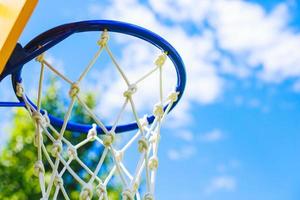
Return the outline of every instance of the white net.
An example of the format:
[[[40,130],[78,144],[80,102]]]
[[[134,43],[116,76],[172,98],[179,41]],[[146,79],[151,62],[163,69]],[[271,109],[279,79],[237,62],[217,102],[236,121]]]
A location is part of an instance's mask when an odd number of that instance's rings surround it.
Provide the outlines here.
[[[37,100],[36,106],[32,105],[25,95],[23,86],[19,83],[16,88],[17,95],[22,98],[25,103],[27,109],[35,124],[36,130],[34,142],[37,149],[37,159],[34,169],[35,173],[39,180],[41,192],[41,199],[58,199],[62,197],[66,199],[72,199],[71,192],[65,187],[63,175],[66,173],[70,174],[75,182],[80,185],[80,200],[97,199],[109,199],[107,187],[113,177],[118,176],[122,187],[122,191],[120,197],[125,200],[141,199],[150,200],[154,200],[156,174],[158,166],[158,151],[161,125],[174,102],[177,101],[178,93],[174,91],[166,98],[164,98],[163,89],[162,70],[167,57],[167,52],[163,52],[155,62],[154,68],[139,78],[133,83],[127,78],[126,74],[119,65],[111,51],[108,45],[109,34],[104,30],[98,43],[99,49],[93,58],[75,82],[71,80],[53,67],[44,57],[43,54],[37,57],[36,60],[41,63]],[[103,123],[88,106],[80,95],[80,84],[93,66],[103,50],[106,50],[113,63],[127,86],[127,90],[123,94],[124,102],[114,121],[113,125],[111,129],[107,129]],[[62,127],[59,130],[51,125],[47,112],[41,115],[42,84],[43,86],[44,71],[46,67],[69,84],[71,89],[69,91],[70,103],[64,118]],[[155,118],[153,123],[149,124],[146,117],[140,118],[137,112],[134,101],[132,97],[137,90],[140,83],[156,71],[159,72],[159,98],[158,103],[154,106],[153,111]],[[65,136],[66,128],[76,101],[95,122],[89,130],[85,139],[76,144],[71,143]],[[127,105],[130,107],[138,126],[137,130],[124,146],[120,148],[116,148],[115,141],[118,136],[115,132],[120,119]],[[98,155],[97,164],[92,168],[83,162],[78,155],[78,150],[91,143],[96,143],[103,146],[102,154]],[[123,159],[128,149],[135,144],[139,154],[139,158],[133,174],[128,170]],[[107,157],[110,157],[113,162],[106,175],[99,175]],[[146,186],[145,192],[141,193],[140,190],[142,180],[145,180]],[[80,171],[75,171],[70,164],[75,162],[80,167]],[[103,135],[97,134],[97,127],[100,127],[104,133]],[[46,140],[51,142],[51,150],[45,144]],[[84,173],[88,175],[88,178],[82,178],[79,173]]]

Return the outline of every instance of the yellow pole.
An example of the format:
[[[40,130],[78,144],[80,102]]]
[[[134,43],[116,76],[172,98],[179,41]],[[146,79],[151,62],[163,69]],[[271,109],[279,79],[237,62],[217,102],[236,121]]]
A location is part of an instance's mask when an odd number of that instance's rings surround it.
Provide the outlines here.
[[[36,5],[39,0],[0,0],[0,74],[2,73],[7,62],[20,36]]]

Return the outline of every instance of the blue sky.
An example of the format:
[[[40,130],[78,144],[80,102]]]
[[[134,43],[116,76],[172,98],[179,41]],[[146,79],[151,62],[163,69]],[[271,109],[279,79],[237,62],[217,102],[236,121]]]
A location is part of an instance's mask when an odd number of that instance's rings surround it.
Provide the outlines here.
[[[300,88],[300,16],[299,12],[300,4],[297,0],[279,1],[275,0],[265,1],[230,1],[216,0],[212,1],[184,0],[173,1],[169,0],[159,1],[118,0],[98,1],[94,0],[82,1],[54,1],[40,2],[20,40],[23,45],[38,34],[52,27],[69,22],[91,19],[115,19],[138,24],[160,34],[174,45],[182,56],[186,65],[188,80],[185,96],[175,111],[170,114],[162,137],[160,151],[160,166],[158,176],[157,199],[221,200],[246,200],[250,199],[261,200],[300,200],[300,146],[299,102]],[[122,39],[112,43],[113,47],[120,45],[125,48],[128,54],[121,50],[117,51],[122,64],[146,65],[155,58],[152,50],[135,41]],[[69,55],[65,52],[72,52],[72,42],[66,42],[47,55],[52,62],[69,75],[78,72],[71,67],[83,63],[89,52],[85,54],[79,51]],[[10,83],[7,78],[0,86],[0,95],[6,100],[15,99],[10,92]],[[0,130],[0,135],[7,137],[10,120],[9,109],[3,109],[2,126],[6,128]],[[79,47],[85,47],[86,43],[91,44],[94,35],[77,39]],[[107,109],[99,108],[107,115],[115,107],[114,102],[107,108],[107,102],[103,102]],[[34,84],[29,75],[24,78],[29,87]],[[30,64],[26,70],[35,70],[36,64]],[[147,98],[142,98],[141,105],[147,105]],[[81,56],[79,60],[73,60],[74,56]],[[114,87],[108,87],[109,91],[115,91]]]

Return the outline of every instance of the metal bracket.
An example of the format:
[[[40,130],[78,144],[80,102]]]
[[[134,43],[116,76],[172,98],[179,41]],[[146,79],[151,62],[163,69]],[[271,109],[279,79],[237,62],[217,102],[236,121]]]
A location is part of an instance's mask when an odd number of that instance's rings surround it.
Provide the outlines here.
[[[28,55],[25,50],[20,43],[17,43],[13,51],[13,52],[10,57],[3,71],[0,75],[0,82],[6,77],[20,70],[23,66],[23,65],[16,64],[21,62],[18,62],[24,59],[24,58],[28,56]]]

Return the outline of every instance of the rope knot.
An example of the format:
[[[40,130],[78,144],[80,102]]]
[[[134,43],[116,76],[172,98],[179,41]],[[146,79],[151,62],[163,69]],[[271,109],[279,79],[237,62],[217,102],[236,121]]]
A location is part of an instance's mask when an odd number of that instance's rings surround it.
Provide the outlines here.
[[[38,112],[34,111],[32,114],[32,119],[38,123],[39,124],[43,122],[44,120],[43,121],[43,116]]]
[[[80,200],[88,200],[92,199],[93,195],[93,193],[92,186],[85,186],[82,190],[80,194]]]
[[[168,101],[169,99],[172,103],[177,101],[178,99],[179,92],[172,92],[168,97]]]
[[[107,192],[106,187],[103,183],[99,183],[96,188],[96,192],[99,197],[100,197],[106,194]]]
[[[42,117],[43,115],[42,126],[47,127],[50,125],[50,120],[48,114],[46,110],[44,110],[44,115],[43,113]]]
[[[163,54],[159,56],[155,62],[155,65],[158,67],[162,67],[164,64],[167,58],[167,54],[165,53],[163,53]]]
[[[44,53],[40,54],[39,56],[37,56],[35,60],[38,62],[42,63],[44,60]]]
[[[149,161],[149,166],[150,170],[157,170],[159,163],[158,158],[156,156],[152,156]]]
[[[37,161],[34,165],[34,175],[38,177],[40,173],[43,173],[43,175],[45,171],[44,166],[41,160]]]
[[[97,135],[97,125],[95,124],[93,124],[91,129],[88,131],[87,138],[88,140],[93,141],[96,139]]]
[[[24,89],[22,84],[21,83],[17,83],[16,86],[16,94],[18,97],[22,97],[24,93]]]
[[[71,86],[69,93],[69,95],[72,99],[73,98],[79,93],[80,89],[79,85],[77,83],[73,83]]]
[[[129,86],[127,90],[123,93],[123,96],[127,98],[131,98],[131,97],[137,90],[137,86],[134,84],[133,84]]]
[[[58,155],[62,150],[62,145],[61,141],[55,141],[53,144],[51,151],[51,153],[53,157],[57,157]]]
[[[133,191],[137,191],[139,189],[140,181],[140,177],[138,177],[135,181],[132,187],[133,187]]]
[[[140,153],[145,152],[148,150],[148,140],[147,142],[146,138],[143,137],[143,138],[138,141],[138,150]]]
[[[154,196],[152,194],[148,193],[144,196],[143,200],[154,200]]]
[[[155,105],[153,112],[155,117],[159,118],[160,119],[163,117],[164,113],[163,105],[162,105],[158,104],[160,105]]]
[[[105,147],[107,147],[111,146],[115,139],[115,133],[113,132],[109,132],[108,134],[103,136],[103,143]]]
[[[101,37],[101,39],[96,43],[102,47],[106,46],[109,39],[109,35],[107,29],[106,29],[102,32]]]
[[[69,157],[74,159],[75,158],[77,157],[77,152],[76,148],[75,148],[72,146],[68,147],[68,150],[67,150]]]
[[[63,186],[64,183],[62,177],[61,177],[57,175],[56,176],[54,180],[54,185],[56,186],[60,185],[58,186]]]
[[[123,191],[122,196],[123,196],[123,200],[134,200],[134,196],[130,189],[125,189],[127,190]]]

